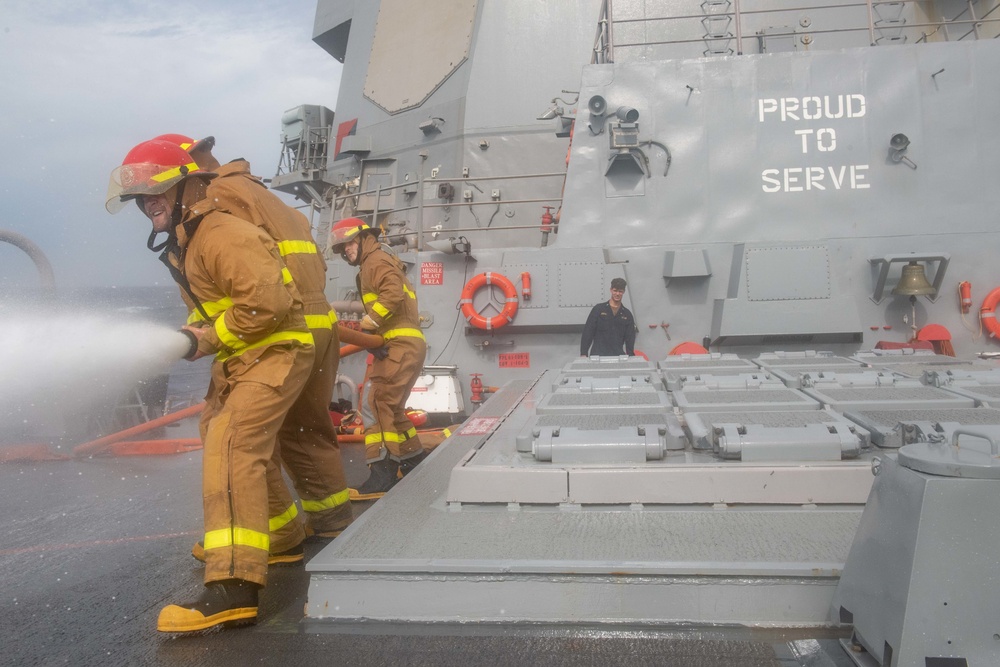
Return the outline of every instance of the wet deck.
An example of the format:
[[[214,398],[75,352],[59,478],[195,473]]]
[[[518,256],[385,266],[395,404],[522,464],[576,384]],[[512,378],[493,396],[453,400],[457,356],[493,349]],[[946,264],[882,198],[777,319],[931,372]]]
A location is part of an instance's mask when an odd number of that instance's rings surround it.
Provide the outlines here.
[[[754,631],[738,628],[651,628],[537,625],[393,625],[362,623],[305,623],[302,616],[310,578],[304,567],[274,568],[262,597],[260,622],[256,626],[189,637],[172,637],[155,632],[155,618],[162,605],[198,594],[203,569],[189,554],[190,545],[201,535],[200,452],[175,456],[112,458],[0,465],[0,478],[6,521],[0,555],[3,598],[0,626],[4,639],[0,665],[244,665],[251,664],[464,665],[548,664],[553,665],[650,665],[754,667],[849,666],[832,634],[817,638],[817,631]],[[360,446],[345,447],[350,482],[364,476]],[[324,544],[307,544],[307,559],[314,557]]]

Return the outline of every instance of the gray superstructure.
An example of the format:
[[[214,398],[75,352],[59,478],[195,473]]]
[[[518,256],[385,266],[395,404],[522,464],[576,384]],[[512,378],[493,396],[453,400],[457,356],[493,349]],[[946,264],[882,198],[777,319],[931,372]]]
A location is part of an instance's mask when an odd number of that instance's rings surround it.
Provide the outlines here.
[[[321,246],[331,222],[352,214],[382,226],[417,287],[430,364],[452,364],[468,398],[470,373],[502,389],[414,473],[309,565],[313,573],[309,618],[450,621],[573,621],[836,626],[832,598],[880,459],[915,441],[959,447],[957,432],[976,447],[992,444],[991,381],[933,381],[950,369],[986,374],[996,365],[973,357],[996,346],[977,319],[982,298],[1000,282],[991,253],[999,246],[1000,164],[1000,13],[995,2],[658,2],[480,0],[348,2],[320,1],[313,40],[345,64],[336,111],[305,106],[285,114],[283,160],[272,185],[314,205]],[[582,324],[617,276],[629,280],[625,300],[639,326],[636,347],[650,359],[591,360],[605,369],[577,368]],[[329,295],[340,303],[355,301],[353,268],[331,257]],[[483,287],[461,311],[463,287],[481,272],[508,277],[514,296]],[[707,347],[690,372],[667,355],[685,340]],[[890,349],[926,337],[940,354]],[[959,281],[972,283],[972,308],[961,310]],[[488,330],[469,324],[470,311],[494,321]],[[509,321],[499,315],[510,298],[519,306]],[[360,376],[360,361],[343,366]]]

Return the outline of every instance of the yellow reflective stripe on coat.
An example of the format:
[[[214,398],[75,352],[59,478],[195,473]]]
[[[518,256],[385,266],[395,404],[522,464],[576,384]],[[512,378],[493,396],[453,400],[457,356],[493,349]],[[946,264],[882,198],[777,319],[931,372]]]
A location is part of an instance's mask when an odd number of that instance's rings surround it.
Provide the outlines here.
[[[337,507],[349,501],[349,489],[345,488],[344,490],[331,495],[324,499],[318,501],[302,500],[303,509],[308,512],[319,512]]]
[[[383,339],[387,341],[399,337],[416,337],[425,340],[425,337],[421,330],[414,328],[396,328],[383,333]]]
[[[329,313],[322,315],[304,315],[308,329],[332,329],[334,324],[338,323],[338,319],[335,311],[331,310]]]
[[[378,294],[374,293],[365,293],[362,297],[363,304],[373,304],[371,309],[383,319],[388,318],[392,314],[383,305],[378,302]]]
[[[203,302],[201,305],[210,318],[228,309],[234,305],[233,300],[227,296],[217,301],[211,302]],[[187,322],[188,325],[205,320],[200,311],[196,308],[188,315]],[[291,274],[287,268],[282,268],[282,272],[283,284],[287,284],[293,281]],[[314,329],[320,327],[310,327]]]
[[[291,254],[316,254],[318,250],[314,242],[298,240],[279,241],[277,245],[281,256],[285,256]]]
[[[205,550],[235,546],[243,546],[260,549],[265,551],[269,551],[269,535],[241,527],[234,527],[206,532],[204,539],[204,546]]]
[[[407,285],[403,284],[402,288],[405,294],[408,296],[412,299],[416,299],[416,296],[414,292],[407,287]]]
[[[297,506],[293,503],[286,511],[279,515],[269,519],[269,531],[273,533],[278,531],[292,521],[298,514]]]
[[[412,427],[406,431],[404,435],[407,439],[416,437],[417,433],[416,427]]]
[[[449,428],[443,428],[442,431],[443,435],[447,438],[451,436],[453,434],[452,433]]]
[[[255,349],[280,342],[296,341],[304,345],[311,346],[315,344],[313,335],[309,332],[287,331],[283,332],[277,332],[270,335],[261,340],[237,350],[231,354],[223,352],[219,352],[216,356],[217,361],[224,361],[235,356],[238,356],[249,350]],[[224,319],[221,317],[216,320],[216,324]]]
[[[201,304],[202,307],[211,318],[219,313],[224,311],[233,306],[232,298],[224,297],[223,299],[212,302],[206,302]],[[204,321],[204,318],[199,310],[197,308],[188,315],[187,324],[192,324],[197,322]]]

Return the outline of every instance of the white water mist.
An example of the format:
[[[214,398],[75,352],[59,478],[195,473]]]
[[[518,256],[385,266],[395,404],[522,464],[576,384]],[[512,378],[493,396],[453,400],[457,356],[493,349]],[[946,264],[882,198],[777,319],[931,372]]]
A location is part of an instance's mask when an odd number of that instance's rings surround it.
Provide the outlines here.
[[[7,320],[0,325],[0,427],[10,428],[29,418],[38,419],[38,410],[57,405],[59,412],[84,410],[89,406],[110,404],[139,381],[167,371],[168,367],[187,353],[190,343],[186,336],[171,328],[149,322],[116,320],[89,315],[56,313],[49,315],[29,314]]]

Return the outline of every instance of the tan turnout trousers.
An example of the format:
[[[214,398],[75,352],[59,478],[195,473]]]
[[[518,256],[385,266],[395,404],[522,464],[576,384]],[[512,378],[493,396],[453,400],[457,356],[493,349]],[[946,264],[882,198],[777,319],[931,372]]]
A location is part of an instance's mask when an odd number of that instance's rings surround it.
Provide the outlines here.
[[[282,535],[274,548],[270,544],[269,490],[266,481],[268,463],[272,462],[277,435],[305,385],[312,370],[315,351],[311,346],[269,346],[259,351],[213,364],[210,387],[200,424],[203,443],[203,490],[206,566],[205,583],[234,578],[265,585],[269,550],[280,551]]]

